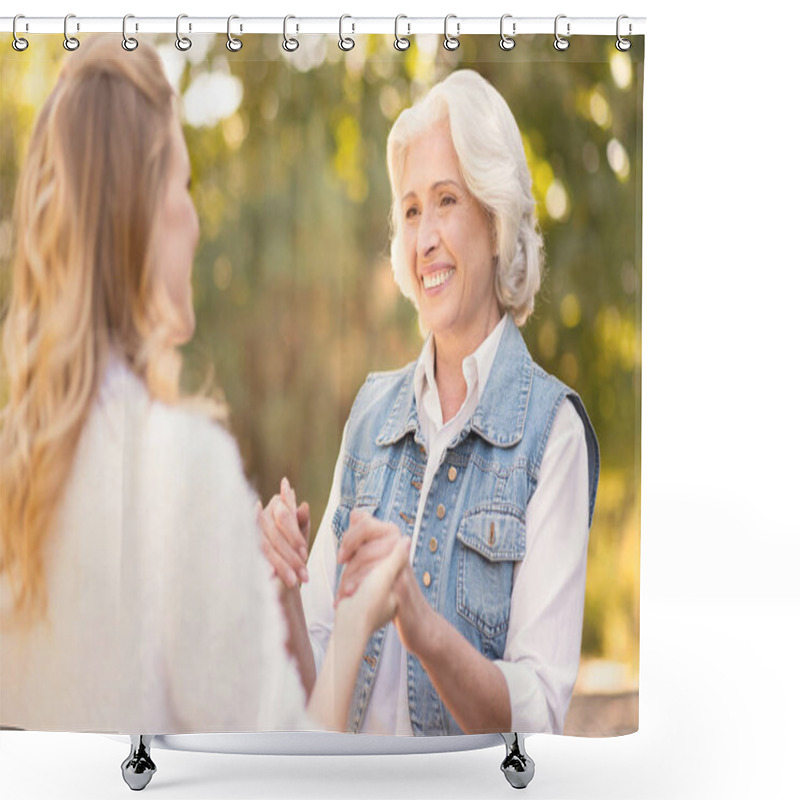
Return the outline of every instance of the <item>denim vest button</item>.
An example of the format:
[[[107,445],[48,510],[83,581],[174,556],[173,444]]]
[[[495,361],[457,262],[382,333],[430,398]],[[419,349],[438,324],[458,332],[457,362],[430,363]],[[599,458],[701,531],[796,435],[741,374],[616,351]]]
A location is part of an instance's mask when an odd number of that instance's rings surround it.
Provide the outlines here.
[[[434,553],[436,552],[438,548],[438,544],[436,539],[435,538],[431,538],[429,545],[430,550],[433,554]]]
[[[440,520],[444,518],[446,512],[445,507],[443,504],[439,504],[436,512],[437,516]]]
[[[431,584],[431,577],[430,573],[426,571],[423,575],[422,577],[423,583],[425,587],[429,587]]]
[[[453,466],[452,465],[449,469],[448,474],[448,478],[451,482],[455,481],[455,480],[457,476],[457,471],[455,467]]]

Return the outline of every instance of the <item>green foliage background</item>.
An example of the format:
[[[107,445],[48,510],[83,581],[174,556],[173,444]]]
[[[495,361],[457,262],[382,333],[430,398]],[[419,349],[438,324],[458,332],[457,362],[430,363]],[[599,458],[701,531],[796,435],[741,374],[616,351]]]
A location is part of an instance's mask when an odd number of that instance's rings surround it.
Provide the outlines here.
[[[394,285],[388,260],[389,185],[385,165],[385,140],[396,115],[454,68],[471,67],[483,75],[504,95],[522,130],[547,251],[547,270],[534,315],[522,331],[535,360],[578,390],[596,427],[601,446],[602,468],[596,516],[591,533],[583,643],[584,666],[599,659],[620,667],[599,683],[584,677],[584,689],[630,688],[638,682],[639,462],[641,338],[641,135],[643,40],[627,54],[617,53],[610,37],[577,37],[565,53],[554,51],[551,37],[520,37],[514,51],[501,52],[494,36],[467,36],[454,54],[442,50],[440,37],[416,37],[407,53],[395,51],[392,37],[360,36],[353,52],[342,54],[333,37],[304,36],[296,54],[283,53],[278,36],[246,37],[242,52],[228,54],[222,37],[196,37],[192,51],[178,54],[168,36],[155,40],[182,95],[201,233],[193,280],[198,333],[185,350],[186,388],[199,388],[213,364],[215,384],[224,392],[249,477],[266,501],[286,474],[319,522],[325,507],[342,430],[356,392],[369,370],[394,369],[415,358],[422,344],[413,308]],[[0,58],[0,304],[8,298],[13,192],[35,116],[54,82],[64,54],[60,37],[36,37],[25,54],[4,46]]]

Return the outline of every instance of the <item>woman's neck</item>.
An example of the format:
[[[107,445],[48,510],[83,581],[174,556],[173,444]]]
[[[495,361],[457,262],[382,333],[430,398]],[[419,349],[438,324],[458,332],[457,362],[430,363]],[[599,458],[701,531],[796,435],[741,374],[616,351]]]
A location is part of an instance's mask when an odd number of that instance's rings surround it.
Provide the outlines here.
[[[497,315],[492,315],[487,319],[486,324],[479,329],[477,334],[469,338],[434,334],[434,371],[444,424],[454,417],[463,404],[467,394],[467,386],[463,371],[463,360],[476,351],[495,328],[501,318],[498,310]]]

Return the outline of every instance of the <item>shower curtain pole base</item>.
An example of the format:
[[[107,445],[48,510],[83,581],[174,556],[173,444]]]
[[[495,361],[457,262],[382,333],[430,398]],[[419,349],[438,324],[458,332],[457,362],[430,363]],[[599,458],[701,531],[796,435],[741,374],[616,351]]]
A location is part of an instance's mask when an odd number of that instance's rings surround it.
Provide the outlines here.
[[[516,733],[501,734],[505,742],[507,754],[500,767],[508,782],[513,788],[524,789],[534,777],[535,769],[535,763],[526,752],[524,746],[524,737]]]
[[[131,750],[127,759],[122,763],[121,767],[123,778],[128,786],[135,791],[140,791],[148,785],[157,768],[150,755],[150,745],[153,735],[130,735],[131,743]]]

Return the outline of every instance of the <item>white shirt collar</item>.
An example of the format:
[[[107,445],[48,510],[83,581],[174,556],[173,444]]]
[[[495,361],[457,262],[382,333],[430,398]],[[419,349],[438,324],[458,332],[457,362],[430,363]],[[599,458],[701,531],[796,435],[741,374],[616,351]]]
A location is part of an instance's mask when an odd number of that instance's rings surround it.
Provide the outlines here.
[[[505,325],[508,324],[509,314],[506,313],[492,331],[472,354],[465,357],[462,362],[462,370],[467,386],[467,394],[462,408],[454,419],[461,419],[463,408],[468,407],[474,411],[486,386]],[[434,423],[437,429],[442,427],[443,421],[435,378],[434,347],[433,337],[430,333],[425,342],[414,372],[414,389],[418,415],[424,414]]]

